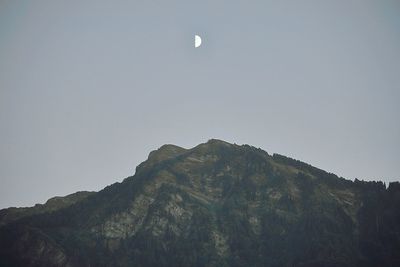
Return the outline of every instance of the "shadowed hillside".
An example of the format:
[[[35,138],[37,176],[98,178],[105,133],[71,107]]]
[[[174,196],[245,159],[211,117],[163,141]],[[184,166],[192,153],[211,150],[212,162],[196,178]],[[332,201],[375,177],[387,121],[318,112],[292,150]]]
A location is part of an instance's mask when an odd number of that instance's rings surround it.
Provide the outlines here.
[[[41,207],[18,209],[7,209],[0,211],[0,266],[361,266],[400,266],[400,183],[392,183],[387,187],[381,182],[350,181],[307,164],[281,155],[270,155],[265,151],[246,145],[240,146],[217,140],[210,140],[191,149],[185,149],[172,145],[166,145],[150,153],[149,158],[138,166],[135,174],[96,193],[81,193],[52,206],[52,200]]]

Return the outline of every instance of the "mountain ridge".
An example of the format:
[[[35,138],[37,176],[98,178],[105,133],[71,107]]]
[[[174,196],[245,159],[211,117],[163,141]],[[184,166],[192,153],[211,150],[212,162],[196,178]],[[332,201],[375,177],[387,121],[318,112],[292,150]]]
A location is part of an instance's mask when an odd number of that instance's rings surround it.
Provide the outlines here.
[[[27,216],[5,224],[0,229],[0,263],[5,262],[10,266],[24,265],[29,266],[125,266],[129,265],[148,266],[377,266],[395,266],[400,260],[395,252],[400,248],[400,186],[398,182],[390,183],[387,188],[382,182],[353,181],[344,179],[300,161],[277,154],[270,155],[261,149],[246,145],[231,144],[217,139],[212,139],[189,150],[173,145],[165,145],[150,153],[147,160],[138,165],[135,174],[96,193],[91,194],[72,204],[52,211]]]

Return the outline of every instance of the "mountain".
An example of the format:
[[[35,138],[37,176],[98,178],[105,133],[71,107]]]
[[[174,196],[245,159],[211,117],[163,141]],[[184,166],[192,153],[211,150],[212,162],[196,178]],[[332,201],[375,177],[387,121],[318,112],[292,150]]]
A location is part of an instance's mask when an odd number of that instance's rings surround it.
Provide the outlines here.
[[[25,217],[37,214],[46,213],[58,210],[59,209],[67,207],[77,202],[82,200],[90,195],[96,193],[94,192],[81,191],[62,197],[54,197],[50,199],[44,204],[37,204],[33,207],[29,207],[19,208],[13,207],[1,210],[0,211],[0,227],[9,223]]]
[[[246,145],[241,146],[218,140],[210,140],[191,149],[186,149],[172,145],[165,145],[149,154],[148,159],[137,167],[134,175],[94,193],[82,193],[64,198],[57,198],[59,204],[50,206],[51,201],[41,207],[26,208],[22,210],[8,209],[0,211],[0,266],[333,266],[400,266],[400,183],[394,182],[387,187],[381,182],[350,181],[307,164],[278,154],[270,155],[263,150]]]

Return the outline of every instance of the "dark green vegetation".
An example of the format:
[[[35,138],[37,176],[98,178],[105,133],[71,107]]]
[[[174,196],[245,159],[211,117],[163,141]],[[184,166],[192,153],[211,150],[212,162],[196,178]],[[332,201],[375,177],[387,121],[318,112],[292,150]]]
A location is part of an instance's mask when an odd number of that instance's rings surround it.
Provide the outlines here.
[[[81,191],[62,197],[54,197],[50,199],[44,204],[37,204],[33,207],[17,208],[13,207],[1,210],[0,211],[0,226],[4,225],[22,218],[30,216],[37,214],[52,212],[56,210],[64,208],[84,199],[90,195],[96,193],[94,192]]]
[[[216,140],[211,141],[188,150],[171,145],[166,145],[150,154],[148,160],[138,166],[135,175],[93,194],[88,194],[67,205],[39,212],[25,209],[16,217],[13,210],[2,210],[0,220],[0,266],[364,266],[400,266],[400,183],[391,183],[388,188],[381,182],[349,181],[306,164],[280,155],[269,155],[264,151],[247,145],[239,146]]]

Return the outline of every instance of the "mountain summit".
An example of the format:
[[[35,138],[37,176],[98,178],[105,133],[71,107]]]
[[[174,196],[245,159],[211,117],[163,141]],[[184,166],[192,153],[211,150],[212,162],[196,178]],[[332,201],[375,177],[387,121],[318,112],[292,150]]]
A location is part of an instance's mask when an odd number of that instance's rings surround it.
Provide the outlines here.
[[[137,167],[135,175],[109,186],[98,192],[81,192],[62,198],[57,198],[44,205],[21,209],[12,208],[0,211],[0,266],[333,266],[400,266],[400,183],[394,182],[387,187],[381,182],[350,181],[307,164],[278,154],[271,155],[260,149],[247,145],[237,145],[213,139],[189,150],[173,145],[165,145],[149,154],[148,159]]]

